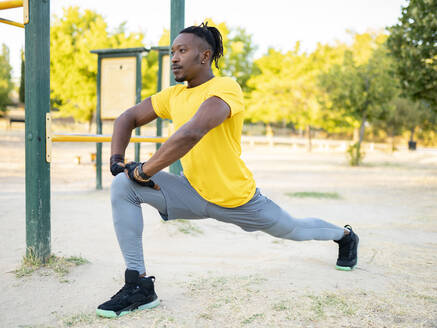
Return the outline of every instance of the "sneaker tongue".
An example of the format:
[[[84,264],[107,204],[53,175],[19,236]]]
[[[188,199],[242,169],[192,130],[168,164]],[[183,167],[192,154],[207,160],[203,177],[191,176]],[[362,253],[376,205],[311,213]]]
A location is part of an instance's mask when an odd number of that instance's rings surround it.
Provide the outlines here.
[[[134,270],[129,270],[128,268],[125,272],[125,280],[126,284],[136,284],[138,283],[139,275],[138,271]]]

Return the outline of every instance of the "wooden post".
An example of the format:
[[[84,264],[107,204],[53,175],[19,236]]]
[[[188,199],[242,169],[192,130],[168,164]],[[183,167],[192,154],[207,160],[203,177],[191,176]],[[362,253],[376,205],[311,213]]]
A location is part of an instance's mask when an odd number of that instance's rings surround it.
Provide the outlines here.
[[[183,29],[185,24],[184,20],[185,16],[185,0],[171,0],[171,13],[170,36],[170,47],[174,40],[177,36],[179,32]],[[174,174],[180,175],[182,171],[182,166],[179,160],[170,165],[170,172]],[[174,85],[177,83],[174,78],[174,76],[170,71],[170,85]]]
[[[101,100],[101,63],[102,59],[100,55],[98,57],[97,87],[97,98],[96,121],[96,134],[102,134],[101,106],[102,101]],[[96,143],[96,163],[95,161],[96,169],[96,190],[102,190],[102,143]]]
[[[50,197],[50,165],[46,160],[46,115],[50,110],[50,0],[29,0],[29,22],[25,27],[25,112],[25,182],[26,204],[26,255],[36,257],[44,262],[49,258],[51,250]]]
[[[141,101],[142,78],[141,73],[141,65],[142,55],[140,52],[136,54],[136,104],[140,103]],[[135,146],[135,159],[136,163],[141,161],[140,150],[140,143],[136,143]],[[139,136],[141,135],[141,128],[139,127],[135,129],[135,133],[138,137]]]

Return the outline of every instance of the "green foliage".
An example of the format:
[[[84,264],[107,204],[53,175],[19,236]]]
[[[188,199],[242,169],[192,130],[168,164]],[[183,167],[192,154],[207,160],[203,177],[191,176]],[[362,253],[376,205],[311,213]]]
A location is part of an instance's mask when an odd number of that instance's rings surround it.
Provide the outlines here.
[[[151,51],[143,57],[142,68],[142,85],[141,98],[143,99],[149,97],[157,92],[157,76],[159,67],[158,62],[158,51]],[[160,39],[157,46],[168,46],[170,41],[170,33],[168,29],[164,29]]]
[[[207,18],[208,25],[216,27],[221,33],[223,41],[224,55],[219,62],[219,69],[217,69],[213,63],[213,71],[216,76],[231,76],[235,78],[244,92],[249,92],[250,89],[247,82],[254,73],[256,69],[253,65],[253,61],[252,59],[256,48],[252,40],[252,35],[248,34],[242,27],[232,28],[228,27],[225,22],[215,23],[212,19]]]
[[[223,66],[222,70],[224,75],[235,77],[244,92],[250,91],[247,82],[252,75],[254,74],[256,69],[253,64],[253,56],[256,49],[252,40],[252,35],[248,34],[244,29],[240,27],[230,31],[231,36],[225,46],[226,52],[225,50],[223,61]]]
[[[91,10],[82,11],[77,7],[70,7],[65,9],[62,17],[54,17],[51,26],[50,36],[51,48],[51,95],[52,101],[56,102],[62,116],[71,116],[80,121],[91,121],[96,106],[97,55],[89,53],[91,49],[118,48],[139,47],[143,46],[144,35],[140,33],[134,33],[126,34],[124,22],[111,33],[108,28],[102,16]]]
[[[255,122],[259,121],[267,123],[282,121],[290,121],[293,109],[292,94],[290,85],[293,81],[285,75],[289,72],[284,72],[285,68],[290,65],[292,54],[283,54],[273,49],[269,49],[268,54],[255,61],[255,64],[261,73],[252,77],[248,81],[248,85],[252,90],[248,96],[246,104],[246,116],[250,121]]]
[[[357,145],[348,150],[348,154],[352,155],[351,165],[359,165],[362,159],[360,145],[364,138],[365,126],[367,122],[371,123],[383,116],[390,109],[390,101],[397,93],[398,81],[394,79],[392,71],[393,61],[384,43],[386,36],[381,34],[374,34],[366,33],[362,35],[355,35],[355,41],[351,48],[345,51],[343,63],[332,66],[327,73],[321,74],[319,82],[321,87],[325,90],[328,101],[324,103],[325,107],[341,115],[341,117],[350,119],[351,127],[360,127],[360,133]]]
[[[390,55],[385,43],[387,36],[381,33],[354,34],[352,45],[338,43],[333,45],[321,44],[311,53],[302,52],[297,42],[293,51],[283,52],[271,49],[259,59],[252,61],[256,48],[250,34],[240,27],[230,28],[225,22],[215,23],[210,19],[206,19],[209,25],[218,27],[223,36],[224,56],[220,61],[220,71],[213,67],[214,75],[234,76],[241,86],[246,96],[246,119],[252,122],[279,123],[303,130],[322,129],[331,133],[348,133],[361,126],[359,144],[364,139],[364,127],[370,123],[374,131],[384,131],[381,135],[398,136],[408,130],[421,136],[427,133],[431,136],[437,120],[431,108],[435,110],[437,62],[435,42],[436,19],[435,0],[412,0],[404,10],[400,23],[390,29],[392,34],[388,40],[388,46],[396,61]],[[91,121],[96,107],[96,90],[97,56],[89,53],[91,49],[136,47],[143,46],[144,35],[140,33],[126,33],[126,22],[110,32],[102,16],[90,10],[81,11],[77,6],[65,9],[62,17],[53,17],[51,28],[51,72],[52,104],[56,104],[62,116],[71,116],[80,121]],[[142,70],[142,100],[157,91],[158,54],[155,50],[143,55]],[[169,46],[169,31],[164,29],[159,45]],[[416,101],[406,104],[405,95],[413,99],[425,99],[428,104]],[[0,109],[2,96],[2,72],[5,66],[0,65]],[[393,75],[396,70],[402,83]],[[400,95],[400,87],[404,96]]]
[[[292,123],[296,128],[304,129],[309,126],[324,127],[329,128],[323,116],[323,110],[318,100],[322,95],[322,90],[318,85],[317,76],[335,63],[339,63],[342,56],[343,45],[332,47],[319,44],[316,50],[311,54],[301,53],[299,43],[296,43],[294,50],[283,53],[270,48],[267,54],[254,62],[259,74],[252,76],[248,81],[248,85],[251,91],[247,96],[247,109],[246,118],[253,122],[259,121],[270,123],[281,121],[285,123]]]
[[[433,113],[429,105],[422,101],[413,101],[409,99],[398,96],[393,99],[386,114],[373,123],[373,127],[384,131],[391,137],[401,136],[406,131],[410,131],[410,140],[414,141],[414,134],[417,128],[418,128],[422,131],[432,130],[436,125],[436,120],[437,118]]]
[[[11,78],[11,74],[12,68],[9,62],[9,51],[8,47],[4,44],[2,44],[2,50],[0,54],[0,114],[6,111],[6,106],[10,103],[9,94],[13,87],[13,84]]]
[[[361,148],[361,144],[360,142],[356,142],[348,147],[347,152],[348,159],[351,166],[358,166],[363,163],[362,162],[364,158],[365,154],[363,150]]]
[[[401,82],[401,87],[405,95],[415,100],[424,100],[430,104],[434,111],[437,116],[437,22],[437,0],[410,0],[408,5],[402,9],[402,15],[397,24],[389,28],[390,34],[388,41],[388,46],[396,60],[396,70]]]
[[[363,42],[358,34],[351,50],[346,50],[344,54],[344,59],[342,64],[333,65],[327,73],[320,75],[320,86],[326,90],[330,103],[325,103],[326,106],[332,110],[341,112],[342,116],[348,116],[357,122],[362,123],[363,118],[370,121],[379,116],[386,109],[385,105],[392,99],[395,94],[397,85],[397,81],[393,79],[391,71],[392,61],[385,48],[379,35],[373,35],[372,42],[365,40],[365,44],[357,45],[356,43]],[[365,51],[361,52],[357,50],[354,53],[354,48],[361,49],[375,49],[367,59],[362,58]]]

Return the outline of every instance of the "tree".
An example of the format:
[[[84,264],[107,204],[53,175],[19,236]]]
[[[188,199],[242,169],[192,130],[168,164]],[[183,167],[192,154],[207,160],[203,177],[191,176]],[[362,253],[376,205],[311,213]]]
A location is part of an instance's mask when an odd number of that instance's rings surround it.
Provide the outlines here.
[[[392,140],[392,149],[396,149],[394,142],[394,137],[401,136],[405,132],[409,132],[409,141],[414,142],[415,132],[420,131],[424,132],[436,126],[435,118],[429,105],[428,105],[423,101],[412,101],[411,99],[402,97],[399,95],[394,97],[384,115],[374,122],[373,127],[376,130],[383,130]]]
[[[223,57],[224,66],[222,70],[224,74],[222,75],[229,75],[235,77],[244,92],[249,92],[250,88],[248,87],[247,82],[251,76],[255,73],[255,68],[253,64],[253,57],[256,47],[253,43],[252,39],[252,35],[248,34],[245,29],[239,27],[235,29],[231,29],[230,36],[224,47],[225,47],[224,59]]]
[[[143,57],[142,68],[142,85],[141,98],[143,99],[149,97],[157,92],[157,76],[159,67],[158,60],[158,51],[150,51]],[[169,46],[170,40],[170,33],[168,29],[164,29],[159,41],[158,42],[158,46]]]
[[[437,116],[437,0],[410,0],[408,6],[402,8],[402,15],[397,24],[389,28],[390,35],[387,41],[388,48],[396,59],[396,69],[401,82],[401,87],[405,95],[414,100],[424,100],[429,103]]]
[[[254,62],[258,68],[259,74],[251,77],[248,81],[248,87],[252,90],[247,98],[246,105],[246,118],[253,122],[261,121],[267,124],[282,121],[290,121],[292,110],[293,109],[290,80],[286,75],[283,69],[286,65],[290,63],[291,57],[273,49],[269,49],[267,54]]]
[[[372,37],[364,42],[375,49],[368,54],[372,57],[367,59],[358,57],[358,61],[355,58],[354,48],[345,52],[344,61],[342,65],[334,65],[328,72],[320,76],[320,85],[327,91],[331,109],[340,113],[345,117],[351,118],[360,125],[359,140],[350,150],[352,156],[351,165],[359,165],[362,157],[361,144],[364,138],[365,127],[367,122],[371,122],[382,116],[384,112],[388,110],[389,103],[396,93],[397,81],[393,79],[392,68],[392,58],[388,55],[388,51],[385,46],[381,43],[384,38],[377,35],[368,35]],[[361,41],[361,36],[357,36],[354,46]],[[369,49],[366,47],[358,47],[358,49]]]
[[[343,54],[343,46],[334,47],[318,45],[318,49],[309,55],[300,51],[300,45],[298,41],[293,51],[282,53],[270,48],[267,54],[255,61],[255,65],[259,72],[248,80],[248,86],[251,90],[247,97],[247,119],[254,121],[261,121],[267,124],[280,121],[287,123],[292,123],[294,127],[302,130],[306,129],[308,138],[308,150],[311,151],[311,131],[313,127],[320,127],[324,125],[322,117],[322,108],[318,100],[322,89],[318,85],[318,75],[340,60]]]
[[[10,103],[9,94],[13,87],[13,84],[11,78],[11,74],[12,68],[9,62],[9,51],[8,47],[4,44],[2,44],[2,51],[0,55],[0,113],[6,111],[6,106]]]
[[[62,17],[54,17],[50,32],[51,54],[51,98],[59,109],[62,116],[73,116],[77,121],[91,122],[96,106],[96,92],[97,60],[96,55],[89,53],[94,49],[139,47],[143,46],[144,35],[140,33],[134,33],[126,34],[124,22],[112,32],[108,32],[108,28],[102,16],[91,10],[82,11],[77,7],[70,7],[65,9]]]
[[[216,23],[211,19],[207,17],[208,26],[214,26],[219,30],[222,36],[224,52],[224,56],[220,60],[219,65],[220,69],[218,69],[213,65],[213,71],[216,76],[230,76],[234,77],[241,87],[243,91],[247,93],[251,90],[247,85],[247,81],[254,72],[253,61],[253,56],[256,48],[252,40],[252,36],[246,32],[243,28],[239,27],[235,28],[229,28],[224,22]]]

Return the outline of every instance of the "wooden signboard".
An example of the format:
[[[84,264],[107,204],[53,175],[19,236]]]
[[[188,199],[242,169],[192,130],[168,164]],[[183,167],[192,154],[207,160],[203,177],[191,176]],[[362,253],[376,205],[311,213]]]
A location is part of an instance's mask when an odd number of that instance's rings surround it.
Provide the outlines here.
[[[101,119],[115,119],[125,110],[135,105],[136,101],[136,57],[117,57],[113,58],[103,58],[101,64]]]

